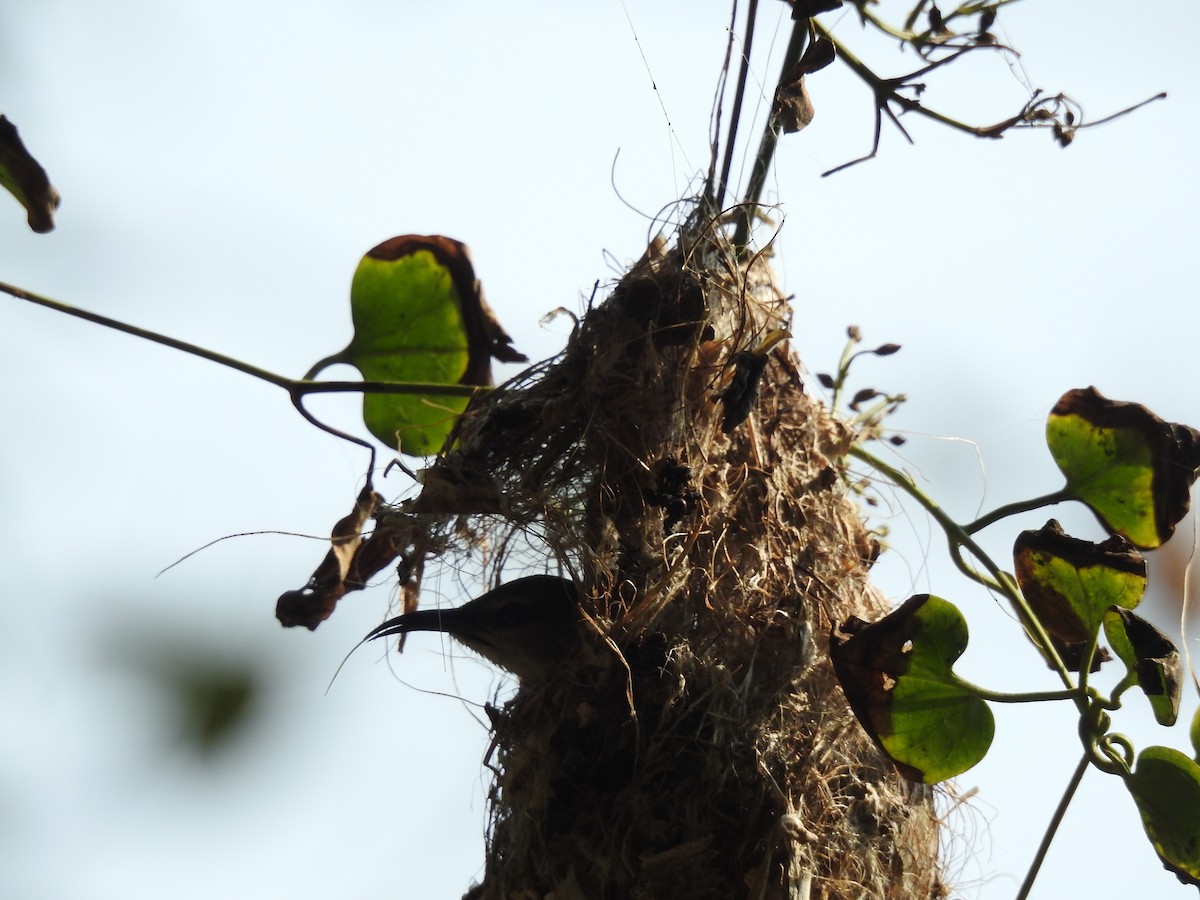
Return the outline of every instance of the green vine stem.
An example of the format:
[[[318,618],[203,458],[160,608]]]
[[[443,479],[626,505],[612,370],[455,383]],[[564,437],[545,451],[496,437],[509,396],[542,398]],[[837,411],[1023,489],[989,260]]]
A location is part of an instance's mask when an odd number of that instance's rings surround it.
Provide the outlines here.
[[[944,530],[956,565],[979,583],[997,588],[1010,602],[1026,630],[1067,687],[1066,691],[1009,695],[993,693],[962,682],[983,699],[999,702],[1027,702],[1039,700],[1071,699],[1080,711],[1080,737],[1084,745],[1084,752],[1069,781],[1042,838],[1015,900],[1027,900],[1051,844],[1088,767],[1094,764],[1103,771],[1119,774],[1127,772],[1132,749],[1123,737],[1105,734],[1110,723],[1104,708],[1114,701],[1100,699],[1087,685],[1087,671],[1081,672],[1080,685],[1076,686],[1043,627],[1025,599],[1012,575],[1001,570],[971,537],[971,526],[964,527],[953,520],[919,488],[911,477],[867,451],[860,443],[850,446],[849,454],[871,466],[897,487],[916,499]],[[1035,508],[1039,503],[1033,502],[1008,506],[972,524],[975,530],[1012,512]],[[990,574],[990,578],[976,572],[962,559],[961,551],[966,548]],[[1048,494],[1055,502],[1066,498]],[[1094,639],[1089,649],[1095,651]]]
[[[1104,709],[1113,710],[1120,708],[1121,706],[1120,698],[1130,689],[1139,685],[1139,680],[1136,672],[1130,670],[1112,690],[1108,698],[1101,698],[1097,697],[1098,701],[1102,703]]]
[[[1092,636],[1080,658],[1079,675],[1080,675],[1079,682],[1080,689],[1085,692],[1088,690],[1091,671],[1091,666],[1099,645],[1099,633],[1097,630]]]
[[[417,394],[435,396],[469,397],[490,388],[479,386],[406,382],[340,381],[311,381],[312,376],[326,366],[342,361],[339,354],[326,358],[315,365],[304,379],[292,379],[203,347],[142,328],[58,301],[0,281],[0,291],[14,297],[210,361],[287,390],[291,403],[303,418],[318,429],[367,449],[370,454],[369,471],[374,469],[376,453],[374,446],[363,439],[350,435],[319,420],[304,407],[303,400],[309,394],[338,393]]]
[[[1086,753],[1077,765],[1046,829],[1033,860],[1015,900],[1027,900],[1030,892],[1058,829],[1086,771],[1091,763]]]
[[[1041,623],[1023,596],[1013,576],[999,568],[961,525],[954,520],[917,486],[911,477],[871,453],[858,443],[853,443],[848,451],[850,455],[866,463],[888,479],[893,485],[907,493],[920,503],[941,527],[947,538],[950,554],[956,565],[968,578],[1005,596],[1046,660],[1059,675],[1065,686],[1072,694],[1081,712],[1086,710],[1087,702],[1075,683]],[[982,565],[991,577],[976,570],[962,558],[961,551],[965,547]]]
[[[1019,501],[999,507],[963,527],[964,531],[969,534],[973,534],[1004,518],[1017,514],[1053,505],[1074,499],[1074,495],[1064,488],[1033,499]]]
[[[305,395],[320,393],[389,393],[468,397],[488,388],[467,385],[408,382],[338,381],[315,381],[289,378],[217,352],[61,302],[5,283],[0,282],[0,292],[155,343],[222,365],[284,389],[292,396],[294,402]],[[333,357],[329,357],[321,363],[332,364],[329,360],[338,361]]]
[[[998,692],[983,688],[957,676],[952,675],[953,680],[956,684],[982,699],[987,701],[1001,703],[1023,703],[1068,700],[1074,701],[1079,699],[1083,693],[1079,688],[1063,690],[1014,693]]]

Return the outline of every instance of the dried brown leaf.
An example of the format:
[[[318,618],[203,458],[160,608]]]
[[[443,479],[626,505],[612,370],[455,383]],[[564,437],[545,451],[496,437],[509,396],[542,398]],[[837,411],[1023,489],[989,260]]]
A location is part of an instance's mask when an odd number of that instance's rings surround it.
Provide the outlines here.
[[[361,589],[369,578],[394,559],[397,551],[387,556],[391,545],[386,542],[386,535],[363,545],[362,532],[383,500],[368,481],[356,500],[354,509],[334,526],[331,536],[331,548],[304,588],[283,593],[277,601],[276,617],[285,628],[302,625],[312,631],[332,614],[338,600],[349,590]],[[360,562],[357,558],[360,548],[371,550]]]

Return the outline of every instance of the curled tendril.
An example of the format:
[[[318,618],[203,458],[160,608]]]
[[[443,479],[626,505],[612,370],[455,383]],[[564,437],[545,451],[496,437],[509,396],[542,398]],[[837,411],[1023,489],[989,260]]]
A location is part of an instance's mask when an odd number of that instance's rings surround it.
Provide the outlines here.
[[[1116,765],[1121,769],[1120,774],[1126,775],[1130,773],[1133,767],[1136,754],[1131,741],[1125,736],[1121,734],[1110,734],[1104,736],[1099,743],[1099,749]]]
[[[1094,738],[1087,746],[1088,757],[1094,766],[1107,773],[1126,777],[1131,773],[1136,755],[1131,741],[1123,734],[1103,734]]]

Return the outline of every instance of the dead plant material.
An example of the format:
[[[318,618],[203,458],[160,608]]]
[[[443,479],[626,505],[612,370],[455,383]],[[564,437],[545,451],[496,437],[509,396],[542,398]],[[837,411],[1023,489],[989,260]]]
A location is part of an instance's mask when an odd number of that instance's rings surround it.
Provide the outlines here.
[[[360,589],[364,583],[355,583],[351,573],[365,546],[361,535],[365,526],[383,500],[369,482],[360,492],[352,511],[336,523],[331,533],[331,548],[304,588],[283,593],[277,602],[276,617],[285,628],[301,625],[313,630],[332,614],[338,600],[349,590]],[[371,549],[371,555],[378,558],[380,546],[391,541],[391,535],[383,534]],[[391,559],[384,559],[370,574],[388,564]]]
[[[826,645],[830,626],[853,615],[877,619],[886,606],[867,581],[872,542],[842,486],[837,461],[853,436],[802,390],[796,363],[778,348],[768,356],[746,421],[726,435],[718,388],[736,352],[787,326],[792,314],[763,255],[738,259],[715,220],[696,218],[670,248],[647,254],[579,324],[562,355],[475,402],[460,421],[455,445],[436,465],[438,490],[424,509],[424,495],[392,516],[404,529],[425,514],[429,541],[445,546],[464,521],[486,522],[492,548],[517,535],[536,534],[551,567],[569,574],[581,589],[583,612],[598,633],[595,649],[563,664],[553,679],[526,684],[494,717],[493,788],[485,877],[471,898],[537,898],[922,898],[940,891],[932,790],[902,780],[857,724],[835,680]]]

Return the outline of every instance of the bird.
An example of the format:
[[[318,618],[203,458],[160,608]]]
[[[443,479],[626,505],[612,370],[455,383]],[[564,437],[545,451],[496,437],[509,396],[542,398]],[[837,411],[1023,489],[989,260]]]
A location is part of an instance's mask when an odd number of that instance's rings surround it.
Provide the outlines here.
[[[508,582],[459,607],[412,611],[385,621],[366,635],[362,642],[419,631],[445,633],[473,651],[517,676],[524,683],[546,680],[555,667],[567,658],[580,638],[579,591],[572,581],[552,575],[534,575]]]

